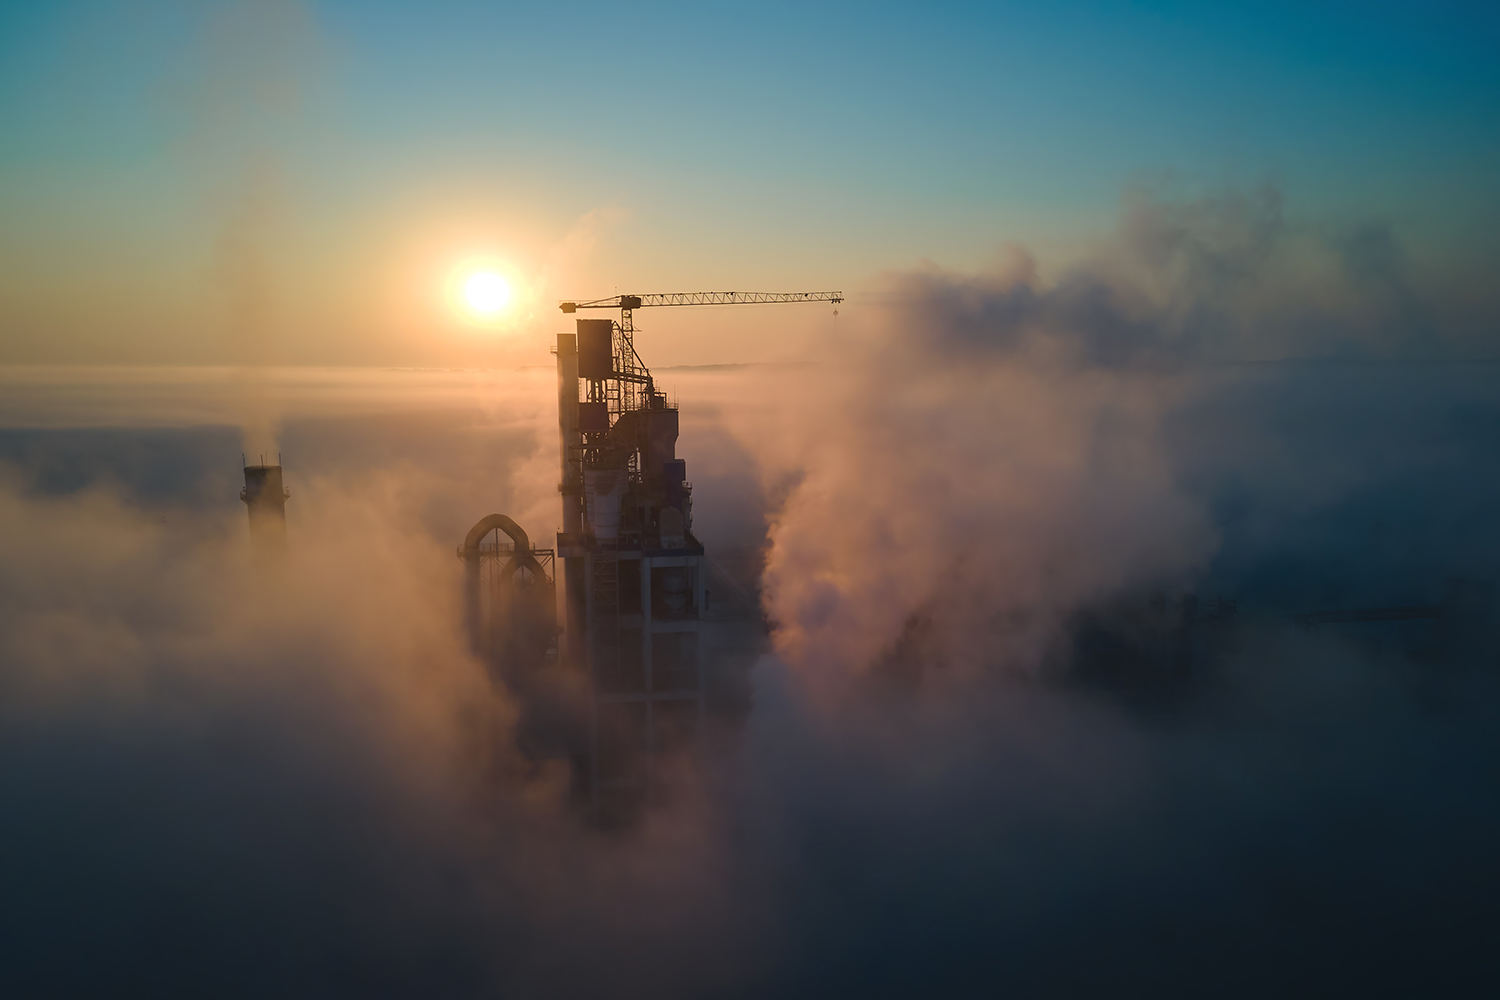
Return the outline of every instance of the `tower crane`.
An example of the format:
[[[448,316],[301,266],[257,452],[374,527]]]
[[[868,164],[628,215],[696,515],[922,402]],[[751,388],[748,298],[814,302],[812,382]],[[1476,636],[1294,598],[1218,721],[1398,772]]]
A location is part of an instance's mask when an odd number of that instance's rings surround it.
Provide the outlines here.
[[[567,300],[560,302],[560,310],[567,315],[590,309],[620,309],[620,318],[616,333],[620,342],[615,346],[618,365],[616,376],[621,382],[643,384],[650,391],[651,377],[633,346],[633,311],[643,307],[828,302],[836,305],[843,302],[842,291],[810,292],[763,292],[708,291],[667,293],[625,294],[585,301]]]

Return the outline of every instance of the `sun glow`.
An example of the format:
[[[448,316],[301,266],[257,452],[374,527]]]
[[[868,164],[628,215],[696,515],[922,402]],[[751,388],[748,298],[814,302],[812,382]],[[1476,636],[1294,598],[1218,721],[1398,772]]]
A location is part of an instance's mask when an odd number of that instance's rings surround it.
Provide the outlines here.
[[[494,271],[475,271],[467,277],[463,285],[463,298],[471,310],[483,316],[493,316],[500,312],[509,303],[511,296],[510,287],[502,277]]]

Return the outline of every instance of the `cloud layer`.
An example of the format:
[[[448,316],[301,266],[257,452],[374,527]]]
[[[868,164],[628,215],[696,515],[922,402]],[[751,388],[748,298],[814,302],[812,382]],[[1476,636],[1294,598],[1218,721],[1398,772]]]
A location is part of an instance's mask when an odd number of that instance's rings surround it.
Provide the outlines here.
[[[885,307],[807,368],[674,373],[700,532],[715,552],[766,549],[764,596],[775,647],[753,670],[753,710],[723,719],[696,793],[615,837],[589,832],[566,807],[567,769],[514,751],[517,704],[462,647],[454,543],[478,516],[499,509],[543,539],[556,517],[550,374],[306,373],[280,382],[292,547],[279,567],[252,560],[235,494],[238,438],[209,381],[16,374],[0,442],[0,883],[6,891],[0,990],[10,995],[626,996],[907,995],[1008,990],[1019,995],[1460,994],[1493,976],[1499,694],[1493,616],[1303,631],[1289,612],[1443,601],[1455,577],[1476,595],[1498,575],[1500,388],[1486,365],[1391,363],[1391,356],[1448,335],[1447,307],[1402,293],[1386,249],[1291,231],[1270,194],[1183,205],[1133,205],[1116,240],[1058,280],[1044,281],[1021,255],[985,275],[924,271],[884,278]],[[1234,623],[1195,628],[1183,599],[1236,599]],[[1230,364],[1222,359],[1332,353],[1343,361]],[[1388,298],[1353,295],[1368,279]]]

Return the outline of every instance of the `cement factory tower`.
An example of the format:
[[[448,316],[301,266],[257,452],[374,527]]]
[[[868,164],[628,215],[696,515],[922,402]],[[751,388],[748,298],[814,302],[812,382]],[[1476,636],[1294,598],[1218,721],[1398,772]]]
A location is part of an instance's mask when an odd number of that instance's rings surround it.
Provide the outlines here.
[[[240,499],[247,505],[252,543],[258,551],[284,551],[286,544],[285,505],[291,493],[283,484],[281,464],[263,465],[244,465],[245,486],[240,493]]]
[[[620,309],[620,319],[577,319],[576,333],[557,337],[561,482],[563,525],[555,549],[563,561],[565,601],[564,650],[568,660],[587,670],[591,695],[587,781],[594,815],[605,824],[631,815],[643,804],[671,789],[688,759],[683,752],[697,735],[704,709],[704,682],[699,630],[705,606],[705,549],[692,532],[692,491],[684,461],[675,455],[680,412],[658,388],[633,346],[633,311],[642,307],[787,302],[841,302],[841,293],[744,293],[724,292],[618,296],[589,302],[564,302],[563,313],[593,308]]]

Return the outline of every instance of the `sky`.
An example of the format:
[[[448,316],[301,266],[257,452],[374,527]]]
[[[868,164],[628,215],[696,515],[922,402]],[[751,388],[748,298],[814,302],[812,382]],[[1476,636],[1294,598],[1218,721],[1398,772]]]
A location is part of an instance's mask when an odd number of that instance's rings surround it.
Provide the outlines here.
[[[846,290],[855,316],[883,272],[922,264],[975,272],[1022,244],[1053,274],[1109,238],[1132,191],[1174,200],[1274,186],[1294,224],[1337,229],[1379,223],[1395,232],[1425,284],[1475,294],[1496,252],[1499,73],[1491,56],[1500,24],[1483,4],[670,5],[302,3],[286,0],[191,4],[143,2],[10,5],[0,16],[0,361],[11,363],[520,365],[545,362],[558,299],[655,290]],[[643,316],[656,365],[797,359],[838,327],[831,309],[810,307]],[[517,293],[503,320],[475,325],[451,299],[455,274],[479,266],[501,269]]]

